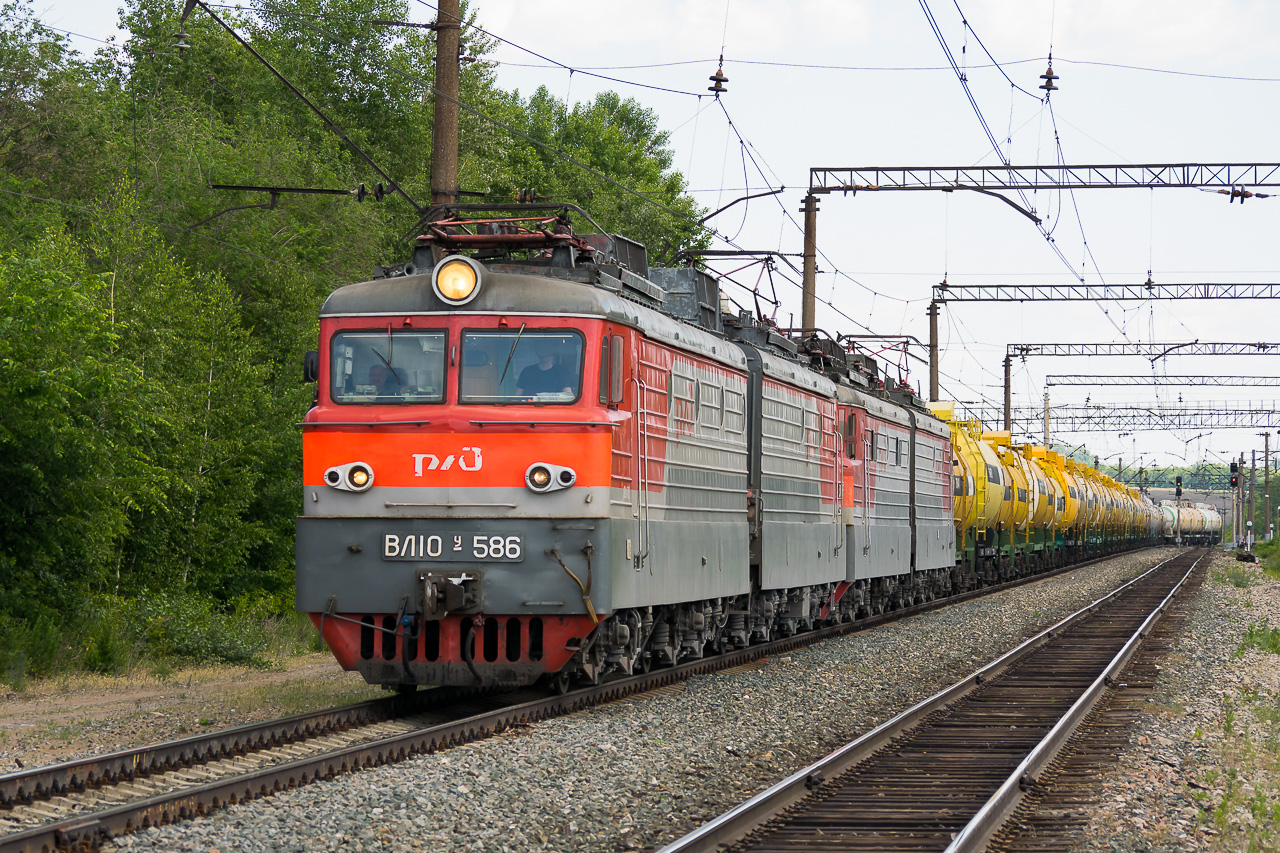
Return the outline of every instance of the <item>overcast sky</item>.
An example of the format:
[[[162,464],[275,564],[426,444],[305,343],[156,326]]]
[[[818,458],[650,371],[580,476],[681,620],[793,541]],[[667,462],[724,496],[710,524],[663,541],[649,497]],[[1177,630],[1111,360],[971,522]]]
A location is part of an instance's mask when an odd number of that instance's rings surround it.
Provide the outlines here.
[[[785,194],[737,205],[713,220],[719,236],[742,248],[801,252],[800,210],[811,167],[967,166],[971,165],[1102,164],[1280,162],[1278,121],[1280,4],[1251,0],[929,0],[935,32],[924,4],[883,0],[652,0],[648,2],[475,0],[478,24],[508,42],[495,51],[500,84],[528,95],[542,84],[559,97],[581,102],[610,87],[653,108],[670,134],[676,161],[698,201],[711,210],[749,192],[787,186]],[[936,283],[1125,284],[1156,282],[1276,282],[1280,197],[1232,204],[1224,196],[1191,188],[1028,193],[1062,258],[1034,223],[998,200],[973,193],[865,193],[821,198],[819,223],[818,323],[834,332],[929,336],[925,310]],[[1007,343],[1079,342],[1280,342],[1280,314],[1270,302],[959,305],[944,307],[941,324],[944,398],[1002,401],[1002,361]],[[1014,364],[1014,406],[1042,406],[1046,374],[1275,374],[1280,355],[1241,358],[1169,356],[1153,364],[1143,358],[1032,359]],[[1054,435],[1116,461],[1171,464],[1235,456],[1263,445],[1257,429],[1165,431],[1124,436],[1096,433]],[[1052,387],[1050,403],[1176,404],[1177,399],[1246,401],[1271,406],[1277,395],[1267,388],[1156,388],[1148,385],[1124,388]],[[34,8],[46,24],[96,38],[116,32],[113,2],[42,0]],[[780,325],[799,324],[799,276],[786,269],[775,278]],[[722,50],[728,91],[719,105],[705,91]],[[1051,113],[1038,90],[1050,51],[1058,80]],[[927,392],[928,366],[909,359],[910,381]],[[627,81],[619,84],[550,64],[515,47],[530,49],[562,65]],[[410,19],[431,21],[435,6],[414,0]],[[948,50],[967,78],[976,110],[948,62]],[[753,304],[750,293],[730,285],[725,291],[744,307]],[[754,267],[733,276],[751,287],[758,283]],[[76,46],[90,53],[99,43],[76,37]],[[1001,147],[994,152],[978,113]]]

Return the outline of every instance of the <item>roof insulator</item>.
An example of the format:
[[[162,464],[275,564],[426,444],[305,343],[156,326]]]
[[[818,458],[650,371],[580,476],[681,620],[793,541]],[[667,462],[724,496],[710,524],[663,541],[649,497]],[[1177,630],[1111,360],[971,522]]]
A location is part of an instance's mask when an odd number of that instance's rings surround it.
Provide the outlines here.
[[[727,92],[727,88],[723,84],[727,83],[728,79],[723,72],[723,54],[721,54],[716,72],[708,78],[714,84],[707,89],[718,97],[722,93]]]
[[[1060,78],[1054,74],[1051,63],[1050,63],[1044,75],[1040,75],[1040,79],[1045,81],[1039,88],[1047,92],[1051,92],[1059,89],[1053,82]]]

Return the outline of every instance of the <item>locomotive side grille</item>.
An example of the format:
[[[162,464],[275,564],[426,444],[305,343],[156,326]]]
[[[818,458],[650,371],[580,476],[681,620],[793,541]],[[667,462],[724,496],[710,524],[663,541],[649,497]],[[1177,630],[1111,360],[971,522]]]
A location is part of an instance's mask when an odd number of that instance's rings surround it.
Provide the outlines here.
[[[485,661],[491,663],[495,662],[498,658],[499,634],[499,624],[498,620],[491,617],[485,620],[483,632],[483,656]]]
[[[529,620],[529,635],[528,652],[530,660],[536,662],[541,661],[543,657],[543,623],[540,617],[534,617]]]
[[[389,615],[383,617],[382,623],[383,631],[381,632],[382,638],[382,655],[384,659],[389,660],[396,659],[397,647],[396,621],[394,616]]]
[[[506,659],[513,662],[519,660],[521,651],[521,623],[518,618],[512,617],[507,620],[506,627]]]
[[[368,660],[372,658],[374,653],[374,639],[373,620],[371,616],[365,616],[361,622],[360,637],[360,652],[362,659]]]
[[[422,630],[425,660],[432,662],[437,661],[440,656],[440,624],[437,620],[424,622]]]

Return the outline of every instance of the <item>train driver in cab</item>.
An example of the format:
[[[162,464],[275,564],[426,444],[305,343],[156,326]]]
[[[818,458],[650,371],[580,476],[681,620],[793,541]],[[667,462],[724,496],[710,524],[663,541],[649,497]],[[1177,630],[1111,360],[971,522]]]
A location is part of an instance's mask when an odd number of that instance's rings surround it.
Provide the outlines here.
[[[535,352],[539,361],[523,369],[518,377],[516,392],[517,396],[534,396],[551,393],[573,395],[577,379],[568,368],[557,360],[558,348],[554,342],[549,340],[539,340],[535,345]]]
[[[399,396],[402,390],[399,378],[395,372],[382,363],[374,363],[369,370],[369,383],[376,387],[375,396],[380,397],[390,397]]]

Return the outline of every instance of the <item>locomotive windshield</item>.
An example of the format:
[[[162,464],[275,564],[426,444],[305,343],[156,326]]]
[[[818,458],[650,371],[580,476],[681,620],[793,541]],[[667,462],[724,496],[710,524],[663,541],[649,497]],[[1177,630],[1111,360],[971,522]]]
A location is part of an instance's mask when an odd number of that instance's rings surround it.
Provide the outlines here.
[[[584,342],[580,333],[567,330],[533,330],[522,328],[498,331],[470,331],[463,334],[459,401],[463,403],[572,403],[578,398],[581,382]]]
[[[397,404],[442,402],[444,394],[444,367],[445,335],[444,331],[381,331],[339,332],[331,341],[332,399],[337,403],[362,403]]]

